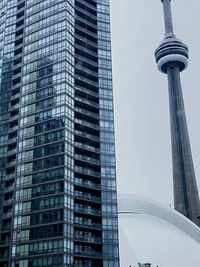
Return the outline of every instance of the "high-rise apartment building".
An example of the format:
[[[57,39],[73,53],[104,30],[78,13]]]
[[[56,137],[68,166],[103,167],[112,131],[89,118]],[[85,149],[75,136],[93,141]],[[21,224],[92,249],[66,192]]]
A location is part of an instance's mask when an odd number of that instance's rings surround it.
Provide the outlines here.
[[[115,156],[112,87],[111,53],[110,32],[109,0],[1,0],[0,6],[0,141],[0,266],[5,267],[119,267]]]

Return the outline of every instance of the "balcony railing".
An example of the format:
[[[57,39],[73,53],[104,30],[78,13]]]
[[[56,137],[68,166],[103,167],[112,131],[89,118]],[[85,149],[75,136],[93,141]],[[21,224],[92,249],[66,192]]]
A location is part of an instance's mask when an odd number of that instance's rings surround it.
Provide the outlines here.
[[[75,194],[75,197],[86,200],[91,201],[97,202],[101,202],[101,198],[99,197],[94,196],[88,193],[86,193],[75,191],[74,196]]]
[[[102,241],[102,239],[100,237],[90,236],[85,235],[87,236],[85,236],[77,234],[75,234],[74,239],[78,241],[84,241],[90,243],[101,243]]]
[[[92,176],[99,177],[101,176],[100,172],[97,172],[87,168],[76,166],[74,168],[75,172],[76,172]]]
[[[77,25],[76,23],[75,26],[75,27],[81,31],[83,31],[87,33],[89,35],[95,38],[99,37],[97,35],[97,34],[85,29],[85,28],[82,27]],[[91,13],[88,13],[89,16],[91,16]],[[92,53],[95,55],[97,55],[97,53]]]
[[[101,230],[102,229],[102,225],[99,223],[95,223],[91,222],[87,221],[89,222],[85,221],[79,222],[80,221],[75,221],[74,225],[80,227],[94,228],[97,229]]]
[[[75,111],[85,115],[91,117],[98,119],[99,119],[99,115],[98,114],[87,110],[82,108],[76,107],[75,106]]]
[[[9,255],[7,254],[5,255],[0,255],[0,260],[3,261],[7,261],[9,257]]]
[[[83,207],[75,206],[74,209],[76,212],[85,213],[92,215],[101,215],[101,211],[100,209],[88,208],[87,206]]]
[[[7,218],[12,216],[12,211],[7,212],[3,213],[3,218]]]
[[[16,164],[16,160],[12,160],[14,161],[7,162],[7,167],[10,167],[15,165]]]
[[[10,122],[18,119],[19,118],[19,114],[18,114],[14,116],[10,116],[9,120]]]
[[[77,154],[75,154],[74,157],[75,159],[89,163],[93,164],[100,165],[100,160],[99,160],[89,157]]]
[[[85,9],[81,8],[77,6],[76,5],[76,10],[77,10],[86,15],[89,17],[94,18],[92,19],[96,20],[96,16],[92,14]]]
[[[4,192],[11,191],[14,189],[14,184],[12,185],[8,186],[10,187],[5,187],[4,190]]]
[[[11,96],[11,100],[13,100],[20,97],[20,93],[16,93],[18,94],[15,94]],[[20,62],[20,64],[21,64],[21,63]]]
[[[98,153],[100,153],[100,149],[89,145],[87,144],[82,143],[78,142],[74,142],[74,145],[79,148],[87,150]]]
[[[16,154],[16,148],[13,149],[8,151],[7,152],[7,156],[9,156],[13,154]]]
[[[100,138],[97,136],[80,131],[76,130],[75,129],[75,134],[89,139],[96,141],[100,141]]]
[[[10,244],[10,240],[0,240],[0,246],[6,246]]]
[[[12,126],[14,127],[9,128],[9,132],[16,131],[18,129],[18,125],[16,126]]]
[[[99,104],[93,101],[91,101],[87,99],[81,97],[75,96],[75,100],[80,101],[82,103],[87,104],[93,106],[97,108],[99,108]]]
[[[9,205],[13,203],[13,199],[11,198],[12,199],[5,200],[3,201],[3,205]]]
[[[11,139],[8,139],[8,144],[16,142],[17,138],[18,137],[15,137]]]
[[[75,123],[77,123],[83,126],[85,126],[89,128],[96,129],[94,130],[99,130],[99,125],[87,122],[87,121],[79,119],[75,119]]]
[[[15,173],[11,173],[13,174],[7,174],[4,179],[5,180],[9,180],[14,178],[15,177]]]
[[[100,190],[101,189],[101,185],[97,183],[96,183],[86,180],[75,178],[74,183],[78,185],[84,186],[89,188],[98,189]]]
[[[7,225],[2,225],[2,229],[1,227],[2,231],[9,231],[11,228],[11,224],[5,224]]]
[[[102,257],[102,253],[101,252],[97,252],[88,250],[87,252],[87,250],[83,251],[82,251],[78,250],[80,251],[76,251],[73,253],[77,256],[92,257],[96,258],[100,258]]]
[[[15,109],[19,108],[19,103],[17,103],[14,105],[9,107],[9,109],[10,111]]]

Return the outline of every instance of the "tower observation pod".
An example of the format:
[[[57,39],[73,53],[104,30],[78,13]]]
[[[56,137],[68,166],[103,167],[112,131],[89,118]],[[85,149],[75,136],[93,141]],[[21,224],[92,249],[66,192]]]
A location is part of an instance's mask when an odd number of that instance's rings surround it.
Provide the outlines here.
[[[155,58],[159,71],[167,75],[168,81],[169,101],[170,113],[171,135],[172,156],[173,174],[174,203],[175,209],[191,220],[200,227],[200,204],[192,156],[186,119],[183,99],[180,76],[180,72],[186,69],[188,65],[188,47],[174,35],[171,8],[171,0],[161,0],[163,5],[165,30],[165,37],[155,52]]]

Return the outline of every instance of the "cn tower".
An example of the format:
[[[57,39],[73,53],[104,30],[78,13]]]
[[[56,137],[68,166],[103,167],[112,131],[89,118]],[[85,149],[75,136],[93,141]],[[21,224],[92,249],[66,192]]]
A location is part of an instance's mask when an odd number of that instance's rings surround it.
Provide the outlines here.
[[[159,71],[167,75],[168,80],[169,102],[170,113],[171,135],[172,156],[173,172],[174,205],[176,210],[181,213],[192,221],[198,226],[200,227],[200,204],[194,168],[187,125],[183,99],[181,83],[180,77],[180,73],[188,67],[188,47],[174,36],[171,8],[171,0],[161,0],[164,12],[165,34],[164,39],[156,50],[155,55],[156,61]]]

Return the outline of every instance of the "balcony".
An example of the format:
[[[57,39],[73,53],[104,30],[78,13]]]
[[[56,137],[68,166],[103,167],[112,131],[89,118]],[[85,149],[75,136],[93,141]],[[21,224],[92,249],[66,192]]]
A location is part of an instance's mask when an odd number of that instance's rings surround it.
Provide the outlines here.
[[[84,120],[79,119],[75,119],[75,123],[77,123],[83,126],[97,130],[99,130],[99,125],[98,125],[91,123],[88,122]]]
[[[81,97],[75,96],[75,100],[88,105],[95,107],[98,109],[99,108],[99,104],[93,101],[91,101],[87,99]]]
[[[18,119],[19,118],[19,114],[15,114],[17,115],[11,116],[9,118],[9,122],[11,122]]]
[[[100,149],[89,145],[78,142],[74,142],[75,147],[86,150],[97,153],[100,153]]]
[[[6,175],[4,179],[5,181],[10,180],[15,178],[15,171],[14,173],[8,174]]]
[[[98,76],[98,71],[95,71],[83,66],[80,64],[76,63],[75,68],[77,71],[77,72],[81,72],[80,71],[85,73],[86,74],[92,75],[93,76],[97,78]]]
[[[87,29],[80,26],[76,24],[75,23],[75,28],[79,30],[79,31],[83,31],[85,35],[86,34],[89,35],[97,39],[98,38],[97,33],[94,33],[88,30]],[[95,55],[97,55],[97,53],[92,53]],[[91,16],[91,13],[90,14]]]
[[[13,74],[12,78],[13,76],[13,79],[20,78],[22,75],[20,71],[19,73]],[[19,47],[22,47],[22,44],[19,45],[17,47],[21,48]]]
[[[12,160],[14,161],[7,162],[6,165],[8,167],[10,167],[16,165],[16,160]]]
[[[21,80],[19,79],[13,83],[12,87],[12,91],[18,90],[16,91],[20,92],[20,88]],[[21,57],[21,55],[18,55],[18,57]]]
[[[79,191],[75,191],[74,195],[76,199],[77,198],[78,198],[82,200],[83,199],[88,201],[101,203],[101,198],[88,193],[84,193]]]
[[[78,226],[76,227],[81,227],[92,228],[100,230],[102,229],[102,225],[99,223],[95,223],[87,221],[81,221],[83,222],[75,221],[74,225],[76,226],[74,227]]]
[[[2,225],[2,231],[10,231],[11,229],[11,224],[9,222],[8,224]]]
[[[11,100],[12,100],[16,99],[20,97],[20,93],[16,93],[18,94],[15,94],[11,96]]]
[[[76,17],[78,18],[76,19],[83,22],[83,23],[88,25],[92,27],[93,28],[97,29],[97,25],[93,23],[92,23],[89,21],[85,19],[84,19],[78,15]],[[93,7],[95,6],[93,6],[88,3],[87,2],[87,6],[91,6],[89,7],[96,11],[97,10]]]
[[[99,177],[99,179],[101,175],[100,172],[97,172],[87,168],[76,166],[75,165],[74,171],[80,173],[92,176]]]
[[[74,234],[76,235],[74,237],[75,241],[81,241],[89,243],[97,243],[101,244],[102,243],[102,239],[100,237],[85,235]]]
[[[76,206],[74,208],[75,212],[84,213],[91,215],[97,216],[101,216],[101,211],[102,210],[98,209],[91,208],[87,206],[82,206],[82,207],[74,205]]]
[[[17,139],[17,137],[14,137],[9,139],[8,140],[7,142],[9,143],[7,144],[16,143]]]
[[[15,109],[18,109],[19,107],[19,103],[16,103],[16,104],[9,107],[9,111],[11,111]]]
[[[75,135],[80,135],[78,136],[84,137],[91,140],[95,141],[100,142],[100,138],[97,136],[84,132],[76,130],[75,129],[75,133],[74,131]]]
[[[86,78],[83,76],[79,74],[75,74],[75,81],[76,79],[75,84],[76,84],[78,80],[82,82],[80,83],[85,85],[84,86],[87,88],[87,86],[92,86],[92,87],[94,86],[97,90],[98,88],[98,82],[96,82],[90,79]],[[79,82],[78,84],[80,84]]]
[[[102,257],[102,253],[101,252],[97,252],[89,250],[82,251],[78,250],[80,251],[75,251],[74,253],[76,256],[87,257],[101,258]]]
[[[98,67],[98,63],[95,61],[88,59],[90,58],[85,58],[85,57],[79,54],[76,54],[75,57],[77,59],[81,59],[79,60],[85,61],[90,64],[96,67]],[[84,40],[84,41],[87,40],[87,41],[89,40],[79,35],[75,34],[75,36],[77,39]],[[94,42],[90,42],[93,44],[94,44]]]
[[[90,181],[77,178],[75,178],[74,182],[77,186],[78,185],[85,187],[90,188],[97,190],[101,190],[101,185],[97,183],[92,182]]]
[[[0,240],[0,246],[9,246],[10,242],[9,238],[8,240]]]
[[[89,117],[95,118],[95,119],[99,120],[99,114],[92,112],[82,108],[76,107],[75,106],[75,111],[81,114],[85,115]]]
[[[85,156],[77,154],[75,154],[74,157],[75,159],[81,161],[92,164],[99,165],[100,165],[100,160]]]
[[[9,198],[11,199],[4,200],[3,203],[4,206],[9,205],[11,205],[13,202],[13,198]]]
[[[17,131],[18,130],[18,126],[19,125],[15,126],[9,128],[9,132]],[[18,117],[18,116],[17,115],[17,117]]]
[[[85,43],[86,43],[96,48],[98,48],[98,43],[90,40],[85,37],[82,36],[78,34],[75,34],[75,38],[84,42]],[[80,16],[79,15],[78,19],[81,20]],[[98,66],[97,62],[95,65]],[[87,23],[88,25],[88,20]],[[93,64],[94,66],[94,61]],[[84,21],[85,23],[85,20]]]
[[[4,192],[13,191],[14,187],[14,184],[13,184],[9,186],[4,188]]]
[[[13,154],[16,154],[16,148],[13,149],[8,151],[7,152],[7,156],[9,156]]]
[[[80,12],[86,16],[89,16],[87,17],[92,18],[96,21],[96,16],[95,16],[85,9],[84,9],[80,7],[76,6],[76,10],[80,11]]]
[[[98,93],[88,89],[89,88],[85,88],[80,86],[76,86],[75,89],[76,90],[78,90],[79,91],[87,94],[93,96],[97,98],[99,97],[99,94]]]
[[[0,255],[0,261],[8,261],[9,257],[9,255],[7,254],[3,255]]]
[[[22,61],[19,60],[15,62],[13,67],[16,68],[18,68],[22,66]]]
[[[12,211],[8,211],[8,212],[3,213],[3,218],[7,218],[12,217]]]

